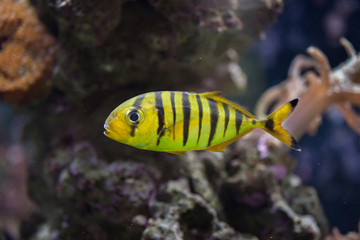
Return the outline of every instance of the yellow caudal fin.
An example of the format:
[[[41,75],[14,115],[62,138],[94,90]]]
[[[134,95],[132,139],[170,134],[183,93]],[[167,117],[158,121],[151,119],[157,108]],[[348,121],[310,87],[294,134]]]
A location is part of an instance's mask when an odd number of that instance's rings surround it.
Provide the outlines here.
[[[294,150],[301,151],[300,147],[296,141],[281,125],[282,122],[289,116],[296,106],[299,100],[299,98],[290,101],[274,112],[268,116],[268,117],[263,120],[264,124],[263,129],[270,134],[282,142],[294,149]]]

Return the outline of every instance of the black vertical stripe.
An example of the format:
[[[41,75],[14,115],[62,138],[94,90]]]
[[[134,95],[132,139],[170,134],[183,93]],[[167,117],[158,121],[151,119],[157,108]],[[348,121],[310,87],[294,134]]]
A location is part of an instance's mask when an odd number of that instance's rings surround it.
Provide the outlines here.
[[[175,94],[174,92],[170,92],[171,100],[171,104],[173,115],[173,139],[175,139],[175,132],[176,116],[175,100]]]
[[[268,119],[267,121],[266,119],[265,126],[265,127],[272,131],[274,130],[274,123],[273,119]]]
[[[216,131],[219,114],[218,115],[218,110],[216,102],[211,99],[207,99],[208,101],[209,106],[210,110],[211,119],[210,130],[210,134],[208,142],[208,146],[210,146],[213,139],[214,135]]]
[[[140,108],[141,106],[141,104],[144,98],[145,98],[145,94],[138,96],[135,101],[133,105],[134,108]],[[131,125],[131,129],[130,136],[134,137],[135,136],[135,132],[137,128],[137,126],[135,125]]]
[[[135,132],[137,128],[137,126],[133,125],[131,125],[131,129],[130,136],[134,137],[135,136]]]
[[[229,109],[227,104],[223,103],[222,104],[224,109],[225,115],[225,121],[224,130],[223,137],[225,137],[226,131],[228,126],[229,120]]]
[[[157,133],[159,136],[159,134],[164,127],[164,111],[162,97],[162,92],[155,92],[155,104],[157,109],[158,121],[158,126]]]
[[[137,108],[141,107],[141,104],[144,98],[145,98],[145,94],[138,96],[135,101],[133,105],[133,107]]]
[[[155,144],[159,145],[161,137],[163,137],[165,133],[165,129],[161,130],[161,131],[157,139],[157,143]]]
[[[190,105],[189,98],[187,93],[182,93],[183,98],[182,98],[183,116],[183,146],[185,146],[187,142],[188,138],[189,130],[190,118],[191,110]]]
[[[198,134],[197,145],[199,142],[200,137],[201,133],[202,125],[203,112],[203,108],[201,100],[199,95],[197,94],[196,96],[198,105],[199,119],[199,127]]]
[[[243,114],[239,111],[235,109],[236,113],[235,117],[236,123],[236,129],[238,135],[239,133],[240,127],[242,123],[243,118]]]

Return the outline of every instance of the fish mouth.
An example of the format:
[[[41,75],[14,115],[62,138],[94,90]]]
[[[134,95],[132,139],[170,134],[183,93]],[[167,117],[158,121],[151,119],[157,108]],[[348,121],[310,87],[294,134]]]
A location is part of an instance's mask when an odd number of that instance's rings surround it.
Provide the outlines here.
[[[106,129],[105,128],[105,132],[104,130],[103,133],[104,135],[109,137],[110,133],[110,131]]]
[[[107,124],[105,122],[104,127],[105,130],[103,132],[104,135],[109,138],[116,141],[120,141],[119,138],[118,134]]]
[[[111,138],[111,135],[112,131],[110,130],[110,126],[109,125],[105,123],[104,126],[105,131],[103,133],[104,135]]]

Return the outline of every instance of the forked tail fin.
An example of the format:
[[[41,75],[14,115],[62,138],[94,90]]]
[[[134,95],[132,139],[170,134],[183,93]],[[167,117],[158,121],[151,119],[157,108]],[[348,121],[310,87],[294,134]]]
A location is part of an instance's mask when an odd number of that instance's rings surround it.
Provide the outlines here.
[[[294,150],[301,151],[300,147],[294,138],[290,135],[288,131],[281,126],[281,124],[292,112],[296,106],[299,100],[299,98],[297,98],[290,101],[284,105],[264,119],[264,124],[265,122],[263,129],[270,134],[282,142],[294,149]]]

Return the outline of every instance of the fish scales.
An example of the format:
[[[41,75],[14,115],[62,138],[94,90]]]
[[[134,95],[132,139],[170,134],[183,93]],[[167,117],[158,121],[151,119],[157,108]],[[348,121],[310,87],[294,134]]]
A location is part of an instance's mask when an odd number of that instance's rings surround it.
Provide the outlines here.
[[[202,93],[204,94],[174,91],[162,91],[146,93],[133,98],[125,102],[115,109],[109,116],[105,123],[105,135],[117,141],[140,148],[156,151],[163,151],[180,154],[186,151],[193,150],[202,150],[223,151],[224,147],[255,128],[261,128],[295,149],[299,148],[295,140],[280,125],[283,120],[288,116],[295,107],[298,100],[294,100],[282,108],[281,115],[273,113],[272,118],[262,120],[258,120],[245,110],[233,103],[221,97],[218,92]],[[280,132],[276,132],[274,128],[275,124]]]
[[[209,147],[224,140],[225,134],[225,124],[228,126],[230,119],[230,114],[225,112],[236,110],[226,104],[201,96],[198,94],[183,92],[169,92],[165,91],[161,92],[149,93],[139,97],[135,101],[133,105],[135,107],[144,107],[152,104],[157,110],[157,120],[156,125],[158,138],[160,139],[161,130],[163,130],[165,118],[168,125],[172,125],[172,129],[167,128],[168,131],[172,131],[170,135],[172,139],[163,138],[156,144],[160,148],[170,144],[180,145],[179,142],[181,139],[184,150],[198,148],[196,147],[204,148]],[[236,136],[235,135],[237,134],[229,134],[226,139]],[[197,140],[188,142],[189,138]],[[236,119],[230,122],[240,122]],[[176,132],[180,132],[182,134],[178,134],[178,139]],[[203,125],[205,131],[201,131]],[[237,117],[232,114],[232,118]],[[143,99],[148,99],[143,102]]]

